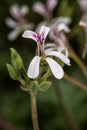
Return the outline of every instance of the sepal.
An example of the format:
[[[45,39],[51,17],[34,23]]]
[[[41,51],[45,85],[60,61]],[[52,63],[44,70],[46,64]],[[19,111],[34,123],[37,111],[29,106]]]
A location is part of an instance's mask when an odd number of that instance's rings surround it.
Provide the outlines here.
[[[10,75],[13,80],[18,80],[20,78],[20,74],[12,65],[8,64],[6,64],[8,71]]]
[[[15,68],[20,69],[23,67],[23,62],[21,57],[15,49],[11,48],[11,61]]]
[[[40,83],[40,91],[43,92],[47,91],[51,85],[51,82],[49,81],[44,81]]]
[[[39,90],[40,88],[38,82],[36,81],[32,81],[30,87],[30,89],[34,92],[40,91]]]

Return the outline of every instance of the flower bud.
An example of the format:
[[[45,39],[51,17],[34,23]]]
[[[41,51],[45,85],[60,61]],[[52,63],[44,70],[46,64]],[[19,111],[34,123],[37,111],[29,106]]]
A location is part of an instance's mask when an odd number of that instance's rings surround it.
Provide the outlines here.
[[[40,91],[44,92],[47,91],[50,86],[51,86],[51,82],[49,81],[44,81],[40,83]]]
[[[23,62],[20,55],[18,53],[15,49],[11,48],[11,58],[12,64],[13,64],[15,68],[20,69],[23,67]]]
[[[33,92],[35,92],[39,91],[40,88],[38,82],[37,81],[33,81],[31,84],[31,87],[30,87]]]
[[[8,71],[10,75],[13,80],[19,80],[20,76],[19,72],[11,65],[10,64],[6,64]]]

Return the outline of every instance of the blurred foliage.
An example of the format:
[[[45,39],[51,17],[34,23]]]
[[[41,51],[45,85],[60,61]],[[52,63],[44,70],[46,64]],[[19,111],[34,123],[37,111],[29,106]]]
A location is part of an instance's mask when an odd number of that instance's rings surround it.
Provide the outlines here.
[[[22,130],[33,130],[31,117],[30,102],[30,96],[26,93],[20,90],[20,86],[18,82],[14,81],[10,78],[6,68],[6,63],[10,63],[10,48],[15,48],[19,53],[23,59],[26,70],[28,67],[29,63],[32,58],[33,57],[36,44],[31,43],[32,41],[27,39],[27,40],[22,38],[21,35],[14,41],[12,42],[8,41],[7,36],[7,35],[10,30],[5,24],[5,21],[6,17],[10,16],[9,11],[9,7],[16,2],[21,5],[26,3],[29,7],[31,11],[26,17],[31,22],[35,21],[35,25],[36,24],[43,20],[43,19],[40,15],[35,13],[31,10],[33,3],[37,0],[25,0],[27,1],[21,0],[0,0],[0,115],[4,117],[7,122],[9,122],[18,128]],[[68,130],[64,120],[64,116],[62,111],[57,102],[57,99],[55,93],[53,85],[48,91],[44,93],[40,93],[37,98],[38,114],[39,121],[40,127],[41,130]],[[68,108],[73,116],[74,120],[79,128],[81,130],[87,129],[87,92],[81,89],[73,84],[69,82],[64,80],[59,80],[61,81],[57,81],[56,85],[59,84],[63,94],[64,100]],[[80,57],[82,52],[84,44],[84,31],[82,28],[78,27],[78,23],[80,19],[80,17],[82,13],[76,0],[60,0],[54,11],[54,15],[57,16],[70,16],[72,19],[71,29],[72,29],[74,33],[69,34],[69,38],[70,42],[76,53],[77,53]],[[87,80],[86,80],[78,66],[72,61],[71,62],[72,67],[65,67],[65,72],[66,72],[85,84],[87,84]],[[87,56],[83,62],[87,65]],[[45,2],[45,0],[42,1]]]

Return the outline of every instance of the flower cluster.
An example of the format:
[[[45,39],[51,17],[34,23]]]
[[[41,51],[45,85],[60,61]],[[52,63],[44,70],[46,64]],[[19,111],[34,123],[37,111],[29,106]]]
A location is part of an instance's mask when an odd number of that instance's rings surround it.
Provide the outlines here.
[[[25,18],[24,17],[29,11],[29,10],[28,6],[24,5],[20,7],[19,8],[18,4],[15,4],[11,6],[10,9],[10,13],[14,19],[8,17],[7,19],[6,17],[6,23],[8,26],[9,27],[14,29],[8,34],[8,39],[12,41],[16,39],[20,33],[27,29],[32,29],[33,28],[33,24],[31,22],[30,24],[28,23],[27,22]]]
[[[33,10],[37,12],[43,16],[45,20],[36,27],[37,32],[36,30],[35,32],[31,30],[32,28],[32,24],[28,24],[24,17],[29,11],[28,7],[26,6],[25,5],[20,7],[16,4],[15,4],[10,8],[10,12],[13,17],[15,20],[8,18],[6,20],[7,25],[11,28],[13,28],[13,30],[8,36],[8,37],[10,40],[14,40],[22,31],[24,32],[22,36],[22,37],[27,38],[34,40],[37,44],[35,57],[34,57],[30,63],[26,74],[23,63],[21,58],[19,54],[13,49],[11,49],[12,65],[7,65],[8,70],[11,76],[14,80],[18,80],[24,87],[24,91],[27,86],[27,91],[31,92],[31,90],[30,86],[34,86],[36,87],[34,88],[39,88],[35,86],[39,86],[40,86],[40,88],[36,90],[41,91],[42,91],[42,83],[46,85],[44,86],[50,86],[49,80],[48,82],[47,79],[53,74],[55,78],[59,79],[63,78],[64,74],[64,72],[63,68],[64,64],[70,66],[70,61],[68,57],[69,55],[69,53],[65,43],[66,36],[65,33],[69,33],[70,32],[70,28],[67,26],[71,23],[71,19],[67,17],[63,17],[53,18],[52,14],[53,12],[53,10],[57,4],[58,1],[56,0],[47,0],[46,5],[45,5],[40,2],[36,2],[33,6]],[[47,36],[47,34],[49,38],[49,42],[46,43],[45,40]],[[45,81],[45,83],[42,82]],[[49,36],[48,34],[49,32]]]

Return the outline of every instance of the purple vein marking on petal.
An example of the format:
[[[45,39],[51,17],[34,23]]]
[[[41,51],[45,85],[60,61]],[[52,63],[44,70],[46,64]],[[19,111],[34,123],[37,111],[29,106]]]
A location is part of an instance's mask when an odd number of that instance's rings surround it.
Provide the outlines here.
[[[38,34],[32,33],[32,36],[36,39],[37,43],[39,43],[39,39]]]
[[[45,31],[43,31],[40,36],[41,44],[42,45],[44,41],[44,39]]]

